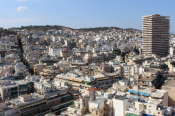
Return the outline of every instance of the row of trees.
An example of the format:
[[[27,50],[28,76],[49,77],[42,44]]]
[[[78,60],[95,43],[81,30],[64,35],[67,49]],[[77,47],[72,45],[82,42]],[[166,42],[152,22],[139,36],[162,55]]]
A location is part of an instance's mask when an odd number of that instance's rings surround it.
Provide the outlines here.
[[[117,27],[95,27],[93,28],[81,28],[78,30],[87,31],[91,31],[95,32],[107,30],[111,28],[112,29],[121,29]]]
[[[0,32],[0,37],[4,35],[12,35],[10,34],[16,35],[16,33],[15,32],[10,30],[5,29],[1,31]]]
[[[136,47],[136,45],[133,50],[135,52],[139,54],[139,51]]]

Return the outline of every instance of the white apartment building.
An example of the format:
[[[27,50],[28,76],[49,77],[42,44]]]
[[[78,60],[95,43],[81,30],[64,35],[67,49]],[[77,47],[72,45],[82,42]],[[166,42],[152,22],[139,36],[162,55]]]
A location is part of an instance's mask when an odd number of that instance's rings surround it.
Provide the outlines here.
[[[58,47],[60,48],[55,48],[49,47],[49,55],[52,56],[57,56],[55,55],[60,56],[61,56],[63,50],[66,50],[67,48],[62,47],[64,48]]]

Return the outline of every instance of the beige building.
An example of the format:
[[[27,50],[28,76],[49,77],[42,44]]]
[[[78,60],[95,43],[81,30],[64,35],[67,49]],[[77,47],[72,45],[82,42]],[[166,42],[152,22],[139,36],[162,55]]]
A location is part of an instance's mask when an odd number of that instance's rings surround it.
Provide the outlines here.
[[[42,72],[42,70],[48,65],[44,64],[38,64],[34,65],[34,73],[36,74],[40,74],[38,73]]]
[[[83,58],[84,61],[88,63],[91,63],[92,61],[92,55],[90,54],[85,54],[85,56]]]
[[[175,106],[175,80],[172,78],[173,79],[169,78],[162,87],[162,90],[168,90],[168,106]]]
[[[102,98],[102,96],[103,90],[94,88],[91,88],[87,90],[84,94],[84,95],[81,96],[80,99],[74,101],[74,105],[72,105],[69,107],[68,107],[67,111],[63,112],[62,115],[65,116],[104,116],[106,113],[107,108],[106,107],[106,100]],[[113,104],[109,103],[108,103],[110,107],[112,107],[111,105]],[[113,115],[108,115],[111,116]]]
[[[143,37],[142,48],[143,54],[156,54],[160,56],[166,56],[168,54],[169,46],[169,18],[171,17],[165,16],[161,16],[158,14],[152,14],[154,15],[143,16]]]

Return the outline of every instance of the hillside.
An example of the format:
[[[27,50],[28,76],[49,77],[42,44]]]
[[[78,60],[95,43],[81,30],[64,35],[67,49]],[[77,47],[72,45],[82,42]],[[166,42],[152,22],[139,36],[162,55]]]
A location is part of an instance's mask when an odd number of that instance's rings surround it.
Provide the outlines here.
[[[16,27],[18,28],[15,27],[9,28],[9,30],[14,29],[25,29],[30,30],[41,31],[45,31],[54,29],[59,30],[73,30],[71,28],[58,25],[42,25],[44,26],[40,25],[29,25],[31,26],[26,26]]]
[[[12,29],[25,29],[30,30],[41,31],[39,30],[44,31],[45,31],[53,29],[60,30],[72,30],[76,31],[85,32],[89,31],[96,32],[108,30],[117,29],[121,29],[123,28],[113,27],[99,27],[89,28],[85,28],[75,29],[63,26],[57,25],[49,25],[41,26],[37,25],[31,26],[33,25],[29,26],[22,26],[19,28],[9,28]],[[136,30],[138,29],[135,29],[131,28],[127,28],[122,30],[133,30],[131,31]]]
[[[39,26],[35,25],[33,26],[21,26],[21,29],[34,30],[40,30],[45,31],[53,29],[60,30],[73,30],[71,28],[57,25],[53,25]]]
[[[108,30],[113,29],[121,29],[117,27],[95,27],[93,28],[83,28],[77,29],[75,30],[82,31],[91,31],[96,32]]]
[[[16,33],[10,30],[5,29],[1,31],[0,32],[0,37],[6,35],[12,35],[10,34],[16,35]]]

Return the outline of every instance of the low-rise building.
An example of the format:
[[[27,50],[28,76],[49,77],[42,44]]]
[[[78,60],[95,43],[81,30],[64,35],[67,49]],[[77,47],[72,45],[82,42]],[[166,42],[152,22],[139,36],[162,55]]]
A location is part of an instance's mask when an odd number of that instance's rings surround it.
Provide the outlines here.
[[[168,106],[175,106],[175,91],[174,93],[175,89],[175,82],[174,78],[172,78],[170,77],[169,79],[164,82],[166,83],[162,86],[162,90],[168,90]]]

